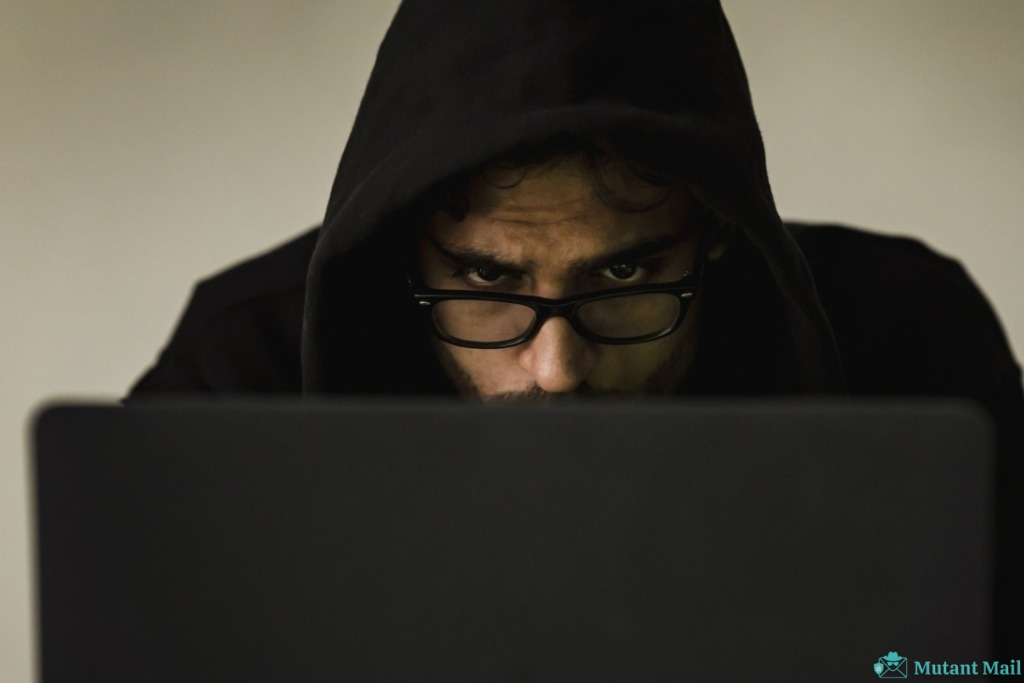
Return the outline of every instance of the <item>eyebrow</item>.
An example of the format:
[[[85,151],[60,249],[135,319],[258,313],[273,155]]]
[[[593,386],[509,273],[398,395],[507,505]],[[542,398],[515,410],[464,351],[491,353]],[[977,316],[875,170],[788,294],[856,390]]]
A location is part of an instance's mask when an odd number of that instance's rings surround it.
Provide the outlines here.
[[[571,268],[583,272],[602,269],[612,265],[631,262],[658,255],[680,243],[683,239],[683,233],[673,235],[663,235],[649,239],[634,245],[593,257],[570,262]]]
[[[523,264],[515,264],[488,253],[469,247],[457,247],[453,245],[444,245],[431,235],[427,240],[447,259],[460,267],[469,268],[476,268],[497,270],[512,275],[521,275],[527,272]]]
[[[631,262],[657,255],[675,246],[683,240],[684,234],[658,236],[632,245],[592,257],[572,261],[568,264],[572,270],[579,272],[587,272],[601,269],[615,264]],[[432,235],[427,239],[446,259],[462,267],[495,269],[510,274],[525,274],[532,263],[514,263],[502,259],[495,255],[469,247],[461,247],[443,244]]]

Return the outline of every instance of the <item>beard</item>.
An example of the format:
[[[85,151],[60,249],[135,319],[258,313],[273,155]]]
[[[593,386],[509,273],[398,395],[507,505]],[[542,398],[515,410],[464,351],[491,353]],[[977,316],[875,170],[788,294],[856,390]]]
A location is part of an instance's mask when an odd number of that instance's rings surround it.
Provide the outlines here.
[[[450,345],[437,339],[431,341],[437,358],[444,372],[459,395],[465,398],[498,404],[521,403],[542,404],[596,398],[607,398],[622,399],[656,395],[672,395],[676,392],[690,368],[696,349],[696,333],[689,337],[683,336],[673,350],[642,382],[627,389],[594,387],[585,380],[569,393],[556,393],[547,391],[534,384],[522,390],[485,394],[473,380],[469,373],[459,364],[452,353]],[[683,333],[681,328],[676,334]]]

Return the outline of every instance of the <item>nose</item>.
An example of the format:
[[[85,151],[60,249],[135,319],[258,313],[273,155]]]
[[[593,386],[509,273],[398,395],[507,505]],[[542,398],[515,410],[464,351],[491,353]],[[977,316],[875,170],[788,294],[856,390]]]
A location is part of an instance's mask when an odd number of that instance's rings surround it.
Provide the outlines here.
[[[533,339],[523,345],[519,357],[519,365],[530,374],[536,384],[541,390],[552,393],[568,393],[574,391],[589,375],[593,369],[597,359],[597,352],[592,344],[578,335],[565,318],[555,317],[546,321]]]

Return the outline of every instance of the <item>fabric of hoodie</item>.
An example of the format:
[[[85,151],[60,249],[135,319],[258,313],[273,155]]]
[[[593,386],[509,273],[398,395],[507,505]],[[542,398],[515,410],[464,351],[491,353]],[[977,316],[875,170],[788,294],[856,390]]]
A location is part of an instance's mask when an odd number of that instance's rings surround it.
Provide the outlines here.
[[[884,237],[836,226],[786,225],[777,215],[766,171],[764,150],[739,52],[717,0],[636,0],[628,3],[591,0],[405,0],[384,40],[336,175],[322,227],[200,284],[160,361],[133,387],[131,398],[167,392],[409,394],[454,393],[428,343],[429,333],[410,300],[407,277],[418,222],[408,208],[438,183],[522,146],[569,134],[686,184],[729,232],[726,255],[706,267],[697,353],[680,393],[730,395],[842,392],[875,395],[955,395],[980,401],[994,418],[999,434],[999,642],[1024,643],[1018,613],[1023,601],[1012,559],[1019,544],[1024,416],[1020,372],[993,311],[958,264],[909,239]]]
[[[304,389],[311,392],[392,390],[406,385],[416,366],[396,364],[361,379],[336,361],[375,348],[380,339],[356,339],[352,332],[362,320],[339,321],[338,311],[350,311],[353,290],[381,287],[389,311],[406,308],[405,263],[394,254],[395,235],[410,227],[391,222],[414,198],[442,180],[521,145],[540,142],[556,134],[573,134],[686,183],[725,220],[738,225],[763,258],[775,282],[789,338],[779,362],[791,371],[786,390],[835,391],[843,386],[838,352],[803,257],[775,211],[767,176],[763,147],[739,53],[719,4],[711,1],[665,2],[524,1],[495,3],[449,0],[403,2],[384,40],[334,182],[321,236],[309,269],[302,356]],[[366,274],[338,261],[360,247],[358,260],[373,271]],[[384,329],[383,339],[409,336],[398,326]]]

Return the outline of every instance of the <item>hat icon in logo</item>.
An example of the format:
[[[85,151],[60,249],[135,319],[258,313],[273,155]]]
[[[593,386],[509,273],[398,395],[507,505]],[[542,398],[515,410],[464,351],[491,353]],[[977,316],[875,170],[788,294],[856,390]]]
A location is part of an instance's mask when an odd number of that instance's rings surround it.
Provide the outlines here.
[[[907,658],[899,655],[894,651],[890,651],[886,656],[880,657],[878,661],[874,666],[874,670],[879,678],[907,678]]]

